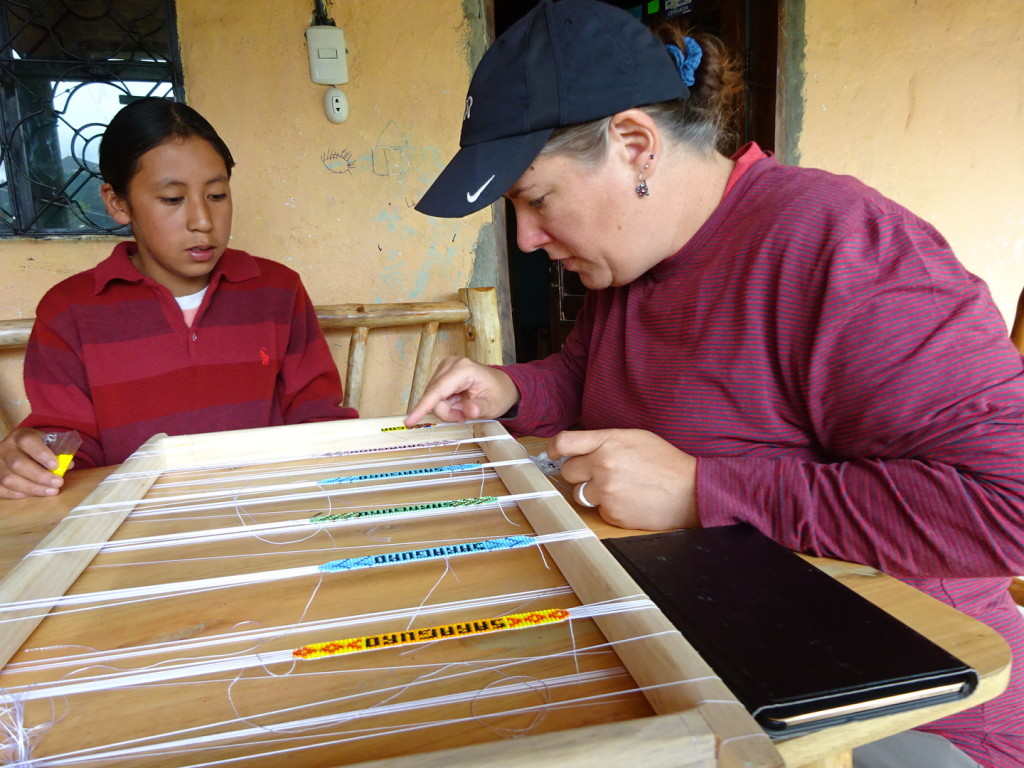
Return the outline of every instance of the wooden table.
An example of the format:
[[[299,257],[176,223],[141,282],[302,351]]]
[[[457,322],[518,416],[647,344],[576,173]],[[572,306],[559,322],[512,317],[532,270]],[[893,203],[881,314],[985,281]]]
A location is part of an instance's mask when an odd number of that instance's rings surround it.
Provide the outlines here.
[[[831,559],[802,555],[807,560],[930,639],[978,671],[981,681],[973,694],[963,700],[827,728],[775,744],[788,765],[809,768],[849,768],[852,764],[851,749],[924,724],[992,699],[1006,689],[1009,680],[1011,656],[1008,645],[994,630],[939,601],[872,567]],[[618,528],[603,521],[596,510],[579,506],[572,497],[572,487],[555,477],[554,483],[593,531],[601,538],[635,535],[648,532]],[[546,440],[530,437],[519,440],[534,455],[544,449]]]
[[[850,749],[974,706],[994,697],[1004,690],[1009,678],[1010,650],[1000,636],[991,629],[944,604],[870,567],[822,558],[806,557],[809,561],[920,632],[976,669],[980,676],[979,686],[972,695],[962,700],[833,727],[777,743],[778,748],[788,766],[805,766],[817,768],[840,768],[851,765]],[[16,501],[0,501],[0,578],[4,575],[42,540],[55,525],[115,468],[108,467],[70,472],[60,496]],[[601,537],[632,535],[641,532],[617,528],[604,523],[595,511],[574,505],[583,519]],[[525,438],[522,443],[535,453],[543,447],[543,440]],[[553,481],[571,503],[571,488],[558,477]]]

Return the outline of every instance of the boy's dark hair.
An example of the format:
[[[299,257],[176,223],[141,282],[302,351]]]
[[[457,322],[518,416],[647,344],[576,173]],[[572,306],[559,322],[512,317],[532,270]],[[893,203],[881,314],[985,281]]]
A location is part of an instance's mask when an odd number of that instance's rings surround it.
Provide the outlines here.
[[[131,178],[135,175],[140,158],[148,151],[170,140],[197,137],[207,140],[224,160],[229,176],[234,165],[234,161],[229,149],[209,122],[194,109],[185,104],[161,98],[149,97],[133,101],[118,112],[110,122],[102,138],[99,151],[100,170],[104,181],[110,184],[118,195],[126,195]]]

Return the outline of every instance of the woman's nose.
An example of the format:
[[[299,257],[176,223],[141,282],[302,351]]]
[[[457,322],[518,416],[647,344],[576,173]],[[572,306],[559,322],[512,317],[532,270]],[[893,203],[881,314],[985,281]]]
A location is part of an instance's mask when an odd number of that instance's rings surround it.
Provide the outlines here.
[[[529,215],[517,214],[517,244],[522,252],[531,252],[540,249],[551,239],[546,230],[542,227]]]

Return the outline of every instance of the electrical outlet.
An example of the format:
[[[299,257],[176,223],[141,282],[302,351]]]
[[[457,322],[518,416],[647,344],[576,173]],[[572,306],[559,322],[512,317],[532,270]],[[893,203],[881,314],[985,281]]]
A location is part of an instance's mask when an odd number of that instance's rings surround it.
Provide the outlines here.
[[[328,119],[334,123],[341,123],[348,119],[349,109],[347,98],[343,91],[335,86],[326,90],[324,98],[325,111]]]

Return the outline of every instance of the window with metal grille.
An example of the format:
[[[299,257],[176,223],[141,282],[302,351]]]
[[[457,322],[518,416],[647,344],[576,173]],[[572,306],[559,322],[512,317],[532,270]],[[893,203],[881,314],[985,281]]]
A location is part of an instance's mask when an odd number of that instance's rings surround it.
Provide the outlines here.
[[[133,99],[150,96],[184,100],[173,0],[2,0],[0,8],[0,237],[28,237],[118,233],[125,231],[106,215],[99,193],[98,147],[105,126],[118,110]]]

